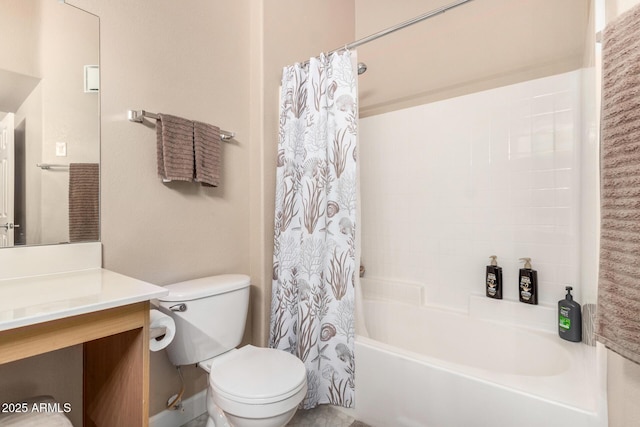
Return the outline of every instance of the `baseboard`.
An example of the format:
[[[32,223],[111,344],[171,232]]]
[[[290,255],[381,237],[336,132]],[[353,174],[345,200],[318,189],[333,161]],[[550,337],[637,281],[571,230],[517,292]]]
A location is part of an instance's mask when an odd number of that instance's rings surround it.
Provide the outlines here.
[[[183,425],[206,412],[206,390],[204,390],[182,401],[182,409],[176,410],[165,410],[151,417],[149,421],[149,427],[178,427]]]

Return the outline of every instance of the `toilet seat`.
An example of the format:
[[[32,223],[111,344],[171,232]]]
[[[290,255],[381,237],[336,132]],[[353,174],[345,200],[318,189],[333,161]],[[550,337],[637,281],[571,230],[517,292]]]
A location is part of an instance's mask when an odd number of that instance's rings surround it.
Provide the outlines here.
[[[209,383],[215,395],[228,400],[251,405],[263,405],[283,401],[297,394],[304,388],[306,389],[306,371],[301,361],[294,356],[284,351],[248,345],[221,357],[214,359],[211,364],[209,379]]]

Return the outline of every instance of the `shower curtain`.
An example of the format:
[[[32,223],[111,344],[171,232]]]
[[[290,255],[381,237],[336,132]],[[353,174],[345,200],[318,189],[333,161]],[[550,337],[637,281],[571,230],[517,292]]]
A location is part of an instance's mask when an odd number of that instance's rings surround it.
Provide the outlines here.
[[[279,136],[277,165],[273,281],[270,332],[270,347],[285,350],[298,356],[306,365],[308,390],[302,406],[307,409],[323,403],[352,407],[354,399],[354,359],[353,352],[355,331],[354,310],[355,303],[354,282],[359,270],[359,261],[356,257],[357,163],[357,75],[355,71],[355,52],[347,51],[310,59],[308,66],[294,65],[283,70],[280,104]]]

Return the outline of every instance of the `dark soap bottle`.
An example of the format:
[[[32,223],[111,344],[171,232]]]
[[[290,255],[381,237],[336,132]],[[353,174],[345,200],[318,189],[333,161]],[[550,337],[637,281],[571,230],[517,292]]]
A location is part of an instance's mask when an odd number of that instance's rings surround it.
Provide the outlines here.
[[[497,256],[493,255],[490,257],[491,261],[490,265],[486,266],[486,296],[490,298],[498,299],[502,299],[502,268],[497,265]]]
[[[558,320],[559,318],[558,328],[559,336],[566,340],[574,342],[582,342],[582,329],[581,308],[580,304],[573,300],[573,296],[571,294],[572,286],[566,286],[567,293],[565,299],[558,301]]]
[[[519,270],[519,301],[524,303],[538,305],[537,286],[537,271],[532,269],[530,258],[521,258],[520,260],[525,262],[524,267]]]

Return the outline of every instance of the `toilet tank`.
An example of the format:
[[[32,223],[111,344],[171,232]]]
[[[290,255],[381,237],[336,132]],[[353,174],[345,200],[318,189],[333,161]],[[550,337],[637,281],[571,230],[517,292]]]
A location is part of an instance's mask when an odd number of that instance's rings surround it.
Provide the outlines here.
[[[169,290],[169,294],[159,299],[158,309],[174,318],[176,326],[176,335],[167,348],[169,358],[175,366],[194,364],[216,356],[238,346],[243,336],[248,310],[250,280],[248,276],[239,274],[226,274],[224,275],[212,276],[186,281],[165,286]]]

